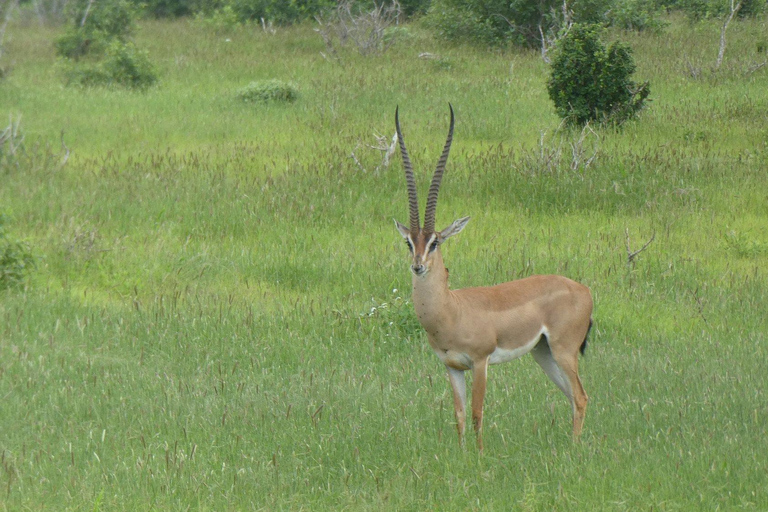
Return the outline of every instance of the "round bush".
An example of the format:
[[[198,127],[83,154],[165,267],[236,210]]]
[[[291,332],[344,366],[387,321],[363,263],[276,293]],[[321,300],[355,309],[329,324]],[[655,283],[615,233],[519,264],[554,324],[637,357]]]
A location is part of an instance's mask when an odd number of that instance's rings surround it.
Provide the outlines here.
[[[583,25],[577,24],[558,42],[551,66],[551,73],[548,83],[548,91],[558,113],[561,117],[575,124],[583,124],[595,120],[599,121],[622,122],[632,117],[642,108],[650,92],[648,82],[638,85],[630,79],[635,67],[629,46],[617,41],[606,48],[600,39],[598,26],[592,25]]]
[[[298,97],[298,89],[291,83],[273,79],[269,80],[252,82],[245,87],[239,90],[237,94],[238,98],[245,102],[254,103],[279,102],[294,102]]]
[[[87,87],[100,86],[118,86],[130,89],[145,90],[157,83],[158,77],[155,68],[149,59],[147,52],[139,49],[131,42],[123,43],[116,41],[108,46],[104,59],[94,64],[90,63],[74,64],[65,72],[68,83]]]

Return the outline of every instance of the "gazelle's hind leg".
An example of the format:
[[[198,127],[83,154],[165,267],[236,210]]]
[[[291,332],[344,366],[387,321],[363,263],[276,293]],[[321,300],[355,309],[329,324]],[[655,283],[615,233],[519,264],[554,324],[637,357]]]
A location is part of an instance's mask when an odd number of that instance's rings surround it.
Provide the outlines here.
[[[584,390],[578,375],[578,352],[553,355],[552,351],[547,339],[542,339],[531,352],[535,360],[549,377],[567,397],[572,406],[573,424],[573,438],[578,438],[582,430],[588,398]]]

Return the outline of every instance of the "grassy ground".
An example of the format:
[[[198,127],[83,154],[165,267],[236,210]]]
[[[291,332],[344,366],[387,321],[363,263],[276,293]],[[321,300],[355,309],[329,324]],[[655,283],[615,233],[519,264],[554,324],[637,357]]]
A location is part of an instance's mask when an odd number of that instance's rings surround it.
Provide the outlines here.
[[[25,289],[0,292],[0,510],[338,509],[437,510],[766,510],[768,506],[766,331],[768,219],[768,89],[756,43],[768,32],[764,20],[732,25],[725,68],[712,74],[719,34],[717,24],[690,25],[674,19],[663,35],[614,34],[634,46],[639,78],[651,80],[653,104],[638,120],[618,130],[597,128],[579,145],[579,134],[561,130],[545,91],[546,67],[536,53],[445,48],[417,27],[385,56],[367,59],[345,52],[340,62],[324,58],[322,40],[308,27],[281,29],[276,35],[244,30],[221,34],[187,23],[144,22],[138,39],[162,70],[161,85],[145,93],[65,88],[51,46],[54,30],[28,25],[9,29],[13,71],[0,86],[0,111],[22,119],[27,155],[0,170],[0,206],[11,217],[10,232],[32,246],[39,264]],[[490,369],[484,455],[456,443],[449,387],[408,303],[409,276],[406,250],[390,219],[407,220],[406,193],[399,161],[383,169],[374,133],[391,136],[396,104],[423,190],[444,142],[449,100],[457,112],[456,135],[438,209],[438,227],[469,214],[471,225],[444,248],[454,287],[489,284],[534,273],[562,273],[590,285],[596,300],[596,326],[581,370],[590,401],[582,443],[571,443],[567,402],[529,357]],[[302,95],[293,105],[242,106],[234,92],[254,79],[292,80]],[[57,164],[61,129],[72,154],[63,169]],[[655,235],[647,249],[628,263],[627,245],[636,250]],[[420,52],[438,53],[440,60],[419,59]]]

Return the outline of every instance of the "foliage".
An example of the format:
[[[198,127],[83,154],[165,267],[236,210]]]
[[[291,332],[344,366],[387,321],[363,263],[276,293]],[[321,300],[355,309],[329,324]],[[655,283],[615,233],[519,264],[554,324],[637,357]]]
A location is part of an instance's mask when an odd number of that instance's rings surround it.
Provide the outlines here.
[[[9,217],[4,213],[0,212],[0,291],[22,284],[25,280],[28,274],[35,267],[35,260],[27,244],[12,237],[7,231],[6,227]]]
[[[410,18],[416,16],[425,14],[428,10],[432,0],[398,0],[403,14],[406,18]]]
[[[140,4],[144,12],[151,16],[159,18],[171,18],[191,15],[199,11],[204,4],[208,3],[203,0],[141,0]]]
[[[723,17],[730,12],[730,0],[678,0],[671,1],[667,4],[670,9],[676,9],[682,11],[693,20],[698,20]],[[744,0],[738,14],[739,18],[755,18],[765,13],[768,9],[768,0]]]
[[[215,0],[211,1],[199,0],[132,0],[142,7],[148,14],[160,18],[193,15],[205,17],[212,16],[215,12],[230,8],[236,15],[239,23],[251,21],[260,22],[262,18],[267,22],[272,22],[279,25],[287,25],[309,20],[329,10],[336,8],[337,0]],[[411,17],[424,14],[429,6],[431,0],[400,0],[399,4],[404,17]],[[377,2],[373,0],[360,0],[355,3],[362,9],[372,9]]]
[[[275,79],[255,81],[238,90],[237,97],[241,100],[248,103],[287,102],[294,102],[299,96],[298,90],[294,84]]]
[[[95,62],[89,61],[70,66],[65,72],[69,84],[91,87],[96,86],[118,86],[130,89],[144,90],[154,85],[158,79],[157,71],[148,56],[148,52],[137,48],[132,41],[127,42],[113,41],[107,48],[103,59]]]
[[[232,31],[237,28],[242,26],[244,22],[232,6],[228,4],[209,13],[205,13],[201,11],[195,14],[194,18],[194,22],[199,25],[209,28],[218,33],[223,33]]]
[[[428,15],[427,22],[436,29],[440,36],[448,40],[474,42],[483,45],[498,46],[510,43],[532,47],[540,46],[542,32],[546,33],[559,30],[562,19],[562,0],[544,0],[540,2],[532,2],[525,0],[433,0]],[[569,16],[572,22],[592,23],[602,21],[611,4],[611,0],[588,0],[568,4]]]
[[[46,25],[58,25],[64,23],[66,19],[68,7],[71,0],[25,0],[21,3],[31,3],[35,15],[40,23]]]
[[[86,55],[102,55],[113,41],[124,43],[135,33],[135,19],[138,12],[136,7],[128,0],[74,0],[70,7],[69,14],[70,24],[66,32],[58,38],[55,44],[59,55],[70,59],[77,60]]]
[[[612,4],[609,10],[606,14],[606,21],[612,25],[624,29],[641,31],[646,30],[658,31],[668,24],[661,19],[661,8],[658,4],[658,0],[613,0]]]
[[[286,25],[310,19],[325,9],[331,8],[336,2],[329,0],[228,0],[233,9],[243,21],[260,21],[262,18],[280,25]]]
[[[131,89],[143,90],[157,83],[157,71],[149,59],[148,51],[137,48],[131,37],[135,31],[135,19],[139,9],[128,0],[76,0],[70,11],[71,23],[70,27],[56,42],[57,53],[67,59],[64,67],[67,83],[85,86],[119,86]]]
[[[555,55],[551,65],[551,72],[547,87],[550,99],[554,102],[557,113],[564,119],[577,124],[584,124],[593,120],[621,122],[632,117],[643,107],[650,91],[647,83],[638,85],[630,79],[635,70],[635,66],[629,46],[619,42],[612,43],[608,48],[601,42],[598,26],[577,24],[572,27],[569,33],[558,42]]]

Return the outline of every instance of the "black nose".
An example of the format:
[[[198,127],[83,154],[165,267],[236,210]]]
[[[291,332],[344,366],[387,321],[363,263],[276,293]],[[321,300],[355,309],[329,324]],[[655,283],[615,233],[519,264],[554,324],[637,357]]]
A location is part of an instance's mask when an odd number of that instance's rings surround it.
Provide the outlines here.
[[[419,264],[413,264],[412,267],[413,272],[417,274],[421,274],[425,271],[425,267],[423,265]]]

